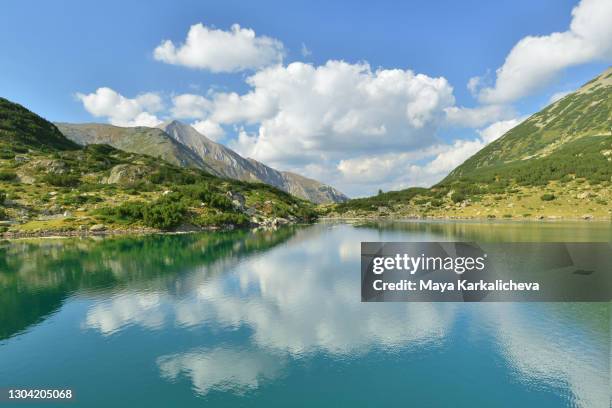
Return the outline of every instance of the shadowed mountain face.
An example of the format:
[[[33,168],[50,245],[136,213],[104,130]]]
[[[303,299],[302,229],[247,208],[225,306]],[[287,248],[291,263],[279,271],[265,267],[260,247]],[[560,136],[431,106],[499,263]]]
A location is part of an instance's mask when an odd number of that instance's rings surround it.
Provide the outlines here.
[[[344,202],[349,198],[332,187],[319,182],[293,173],[278,171],[255,160],[244,158],[232,150],[207,138],[192,127],[178,121],[171,121],[158,126],[179,142],[190,148],[218,174],[230,178],[248,181],[257,181],[269,184],[297,196],[316,203]]]

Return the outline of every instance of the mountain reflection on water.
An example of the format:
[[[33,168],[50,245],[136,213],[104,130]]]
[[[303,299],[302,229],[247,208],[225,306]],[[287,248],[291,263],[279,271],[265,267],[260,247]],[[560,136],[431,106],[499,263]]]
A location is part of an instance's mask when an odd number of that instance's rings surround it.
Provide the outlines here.
[[[52,240],[8,243],[2,246],[0,282],[2,308],[0,354],[0,360],[10,351],[15,339],[36,335],[44,319],[56,321],[63,314],[76,322],[72,334],[86,346],[95,341],[118,367],[124,358],[112,352],[137,356],[149,367],[137,384],[155,384],[175,398],[186,398],[184,384],[189,383],[194,405],[200,397],[220,405],[247,400],[291,404],[288,390],[324,379],[336,389],[350,389],[356,401],[367,401],[366,390],[352,374],[358,372],[371,393],[383,385],[393,392],[396,379],[421,403],[427,396],[434,406],[476,406],[497,401],[496,406],[533,403],[544,406],[609,407],[609,304],[519,303],[494,304],[392,303],[360,303],[360,241],[489,240],[518,239],[517,224],[510,224],[507,236],[502,224],[396,223],[358,226],[326,224],[268,232],[238,232],[93,240]],[[549,231],[528,225],[523,230],[530,240],[551,240],[571,233],[570,226]],[[611,227],[593,223],[594,227],[574,234],[575,240],[604,241]],[[311,390],[303,405],[351,401]],[[102,373],[101,382],[120,379],[125,374],[115,370]],[[461,393],[486,388],[480,400]],[[425,393],[427,388],[445,390],[448,396]],[[41,362],[25,368],[53,370]],[[164,404],[161,396],[147,405]],[[11,372],[0,369],[0,380]]]

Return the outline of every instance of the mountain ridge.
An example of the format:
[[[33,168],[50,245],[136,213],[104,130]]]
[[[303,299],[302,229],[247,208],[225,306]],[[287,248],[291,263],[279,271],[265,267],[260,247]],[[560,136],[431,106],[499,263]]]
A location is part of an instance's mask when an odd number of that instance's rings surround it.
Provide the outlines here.
[[[173,119],[158,126],[175,139],[190,148],[219,173],[226,177],[247,181],[257,181],[272,185],[290,193],[318,204],[345,201],[349,198],[334,188],[309,178],[290,172],[279,171],[252,158],[245,158],[226,146],[209,139],[191,126]]]
[[[160,158],[170,163],[184,167],[195,167],[211,171],[213,170],[206,165],[200,157],[196,155],[190,150],[167,135],[160,129],[144,127],[125,128],[108,124],[90,123],[83,123],[77,124],[61,122],[54,123],[62,134],[79,145],[100,144],[107,144],[124,151],[143,154]]]
[[[108,124],[90,123],[77,124],[60,122],[55,124],[64,135],[71,140],[82,145],[105,143],[125,151],[159,157],[173,164],[185,167],[193,167],[205,170],[215,176],[250,182],[259,182],[271,185],[296,196],[318,204],[345,201],[349,198],[334,188],[309,178],[290,172],[281,172],[253,159],[243,157],[231,149],[206,137],[191,126],[175,120],[162,123],[155,128],[145,127],[120,127]]]

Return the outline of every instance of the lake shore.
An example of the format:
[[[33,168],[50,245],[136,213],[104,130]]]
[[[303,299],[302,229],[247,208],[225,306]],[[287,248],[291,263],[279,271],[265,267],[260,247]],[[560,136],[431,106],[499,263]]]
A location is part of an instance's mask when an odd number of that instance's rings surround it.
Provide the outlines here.
[[[501,218],[477,217],[441,216],[426,216],[422,217],[398,216],[373,215],[371,216],[360,216],[356,217],[352,216],[345,217],[341,216],[335,216],[331,217],[327,216],[318,218],[322,221],[326,220],[331,221],[460,221],[458,222],[469,221],[506,222],[543,222],[566,221],[593,221],[597,222],[612,221],[611,217],[593,217],[595,216],[583,217],[546,216],[522,218],[515,217],[511,218],[499,217]]]
[[[171,235],[218,231],[228,231],[236,229],[276,229],[281,225],[254,225],[246,227],[223,226],[198,227],[190,225],[184,225],[174,230],[163,230],[145,227],[115,228],[111,227],[93,231],[88,229],[78,230],[56,230],[10,231],[0,234],[0,238],[4,240],[11,240],[39,238],[62,238],[81,237],[79,238],[130,235],[142,236],[147,235]],[[583,218],[555,217],[518,219],[514,218],[503,218],[497,219],[477,217],[466,218],[454,217],[439,217],[435,216],[421,217],[367,216],[369,217],[319,217],[318,223],[335,222],[353,224],[367,222],[453,222],[461,223],[465,222],[514,223],[518,224],[529,222],[538,223],[571,222],[583,223],[588,222],[611,222],[610,218]],[[284,225],[306,225],[302,223],[289,223]]]

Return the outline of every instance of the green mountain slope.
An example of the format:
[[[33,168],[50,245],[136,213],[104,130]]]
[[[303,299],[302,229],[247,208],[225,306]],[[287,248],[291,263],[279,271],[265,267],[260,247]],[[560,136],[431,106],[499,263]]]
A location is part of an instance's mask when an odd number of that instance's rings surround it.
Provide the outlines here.
[[[3,99],[0,108],[2,129],[0,140],[0,232],[6,236],[39,235],[54,233],[75,234],[80,232],[173,230],[244,226],[275,226],[280,224],[312,220],[315,216],[313,205],[267,185],[230,180],[214,176],[201,169],[181,167],[152,156],[126,152],[104,144],[93,144],[82,147],[64,137],[54,125],[21,107]]]
[[[441,182],[429,189],[415,188],[384,193],[372,197],[353,200],[328,209],[331,215],[358,216],[384,216],[466,218],[592,218],[609,219],[612,213],[612,67],[574,92],[548,106],[485,147],[454,170]]]
[[[126,128],[105,124],[89,123],[83,124],[55,123],[61,133],[69,139],[83,146],[93,144],[107,144],[124,151],[143,154],[159,158],[175,165],[185,167],[193,167],[207,170],[210,174],[219,175],[198,156],[188,148],[171,137],[161,129],[144,127],[136,127]]]
[[[57,128],[53,124],[34,114],[19,104],[13,103],[4,98],[0,97],[0,143],[2,147],[2,151],[9,152],[14,149],[21,150],[29,148],[66,150],[78,148],[77,144],[65,138]]]
[[[246,159],[227,147],[209,139],[191,126],[177,121],[169,121],[156,128],[140,127],[121,127],[105,124],[90,123],[86,124],[56,123],[60,131],[69,139],[81,145],[98,144],[108,144],[116,148],[129,152],[145,154],[154,157],[158,157],[177,166],[201,168],[214,175],[244,181],[265,183],[299,197],[315,203],[325,203],[346,201],[347,197],[332,187],[293,173],[278,171],[252,159]]]
[[[612,133],[612,67],[599,76],[586,84],[578,90],[568,95],[535,114],[477,153],[453,171],[439,185],[447,185],[457,181],[482,182],[490,182],[494,179],[503,180],[515,180],[521,184],[541,184],[570,175],[601,181],[610,179],[612,168],[605,153],[609,150],[610,140]]]

